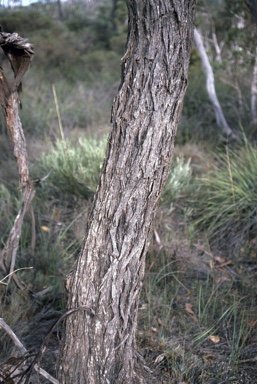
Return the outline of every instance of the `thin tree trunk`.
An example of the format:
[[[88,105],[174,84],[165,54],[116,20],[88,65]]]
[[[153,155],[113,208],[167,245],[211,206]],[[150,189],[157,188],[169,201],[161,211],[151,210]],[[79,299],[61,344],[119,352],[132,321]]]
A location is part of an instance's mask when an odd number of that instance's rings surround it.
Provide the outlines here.
[[[209,98],[212,104],[215,115],[217,125],[221,128],[224,134],[228,137],[233,135],[233,131],[229,126],[226,120],[224,115],[216,93],[214,75],[213,70],[204,46],[202,37],[199,31],[194,27],[194,39],[196,47],[199,53],[206,76],[206,87]]]
[[[104,384],[111,383],[136,384],[152,382],[147,376],[147,372],[137,351],[135,338],[139,300],[145,264],[145,257],[156,209],[160,194],[169,173],[174,141],[187,83],[189,60],[193,28],[193,12],[194,0],[127,0],[129,23],[127,50],[122,60],[122,82],[112,112],[113,128],[108,141],[107,152],[93,208],[88,221],[84,243],[74,272],[69,282],[69,293],[68,308],[82,308],[67,319],[64,344],[62,348],[59,366],[59,380],[64,384]]]
[[[117,31],[116,14],[118,2],[120,0],[112,0],[111,18],[112,24],[112,28],[113,32],[117,32]]]
[[[251,116],[252,124],[256,125],[257,121],[256,99],[257,95],[257,48],[256,46],[255,55],[255,60],[253,69],[253,73],[251,85]]]
[[[213,26],[212,37],[212,39],[216,54],[216,58],[217,62],[221,64],[222,63],[222,59],[221,52],[222,51],[217,39],[216,31],[215,30]]]

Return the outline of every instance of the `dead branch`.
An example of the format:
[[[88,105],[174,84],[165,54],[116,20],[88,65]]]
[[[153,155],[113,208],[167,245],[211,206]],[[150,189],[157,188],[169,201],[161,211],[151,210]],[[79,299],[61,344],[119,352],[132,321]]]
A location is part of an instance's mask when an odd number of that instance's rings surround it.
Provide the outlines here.
[[[73,308],[65,312],[53,325],[46,336],[39,350],[31,364],[28,370],[24,384],[29,384],[29,382],[30,376],[34,367],[34,370],[36,365],[37,367],[44,352],[52,334],[57,328],[59,324],[65,320],[66,318],[79,311],[83,311],[88,312],[91,316],[95,316],[95,312],[91,307],[85,306],[79,306],[81,307]]]
[[[23,205],[16,218],[5,246],[1,254],[0,261],[0,267],[4,273],[9,273],[20,289],[21,285],[13,272],[15,265],[22,225],[25,214],[29,208],[33,199],[35,193],[34,184],[30,179],[29,174],[27,157],[26,142],[21,122],[19,116],[19,107],[20,103],[19,94],[21,90],[21,81],[28,68],[34,53],[33,46],[26,39],[22,38],[16,33],[11,33],[0,32],[0,45],[8,59],[12,68],[14,75],[14,80],[8,80],[2,68],[0,68],[0,101],[5,119],[10,139],[13,145],[13,152],[17,162],[19,177],[19,186],[23,196]]]
[[[28,353],[28,352],[24,345],[21,342],[12,330],[5,322],[1,317],[0,320],[0,328],[4,329],[5,332],[10,336],[14,343],[23,355],[29,354]],[[33,367],[38,373],[47,379],[54,384],[60,384],[60,382],[53,377],[47,372],[44,369],[40,368],[38,364],[34,364]]]
[[[95,311],[91,307],[85,306],[81,306],[79,307],[70,309],[61,316],[53,325],[46,336],[38,352],[35,356],[31,363],[27,364],[25,368],[25,372],[18,375],[24,378],[23,384],[28,384],[33,369],[43,376],[51,382],[55,384],[60,384],[60,382],[54,378],[43,369],[39,365],[40,360],[44,352],[52,334],[57,328],[61,322],[62,322],[69,316],[70,316],[78,311],[83,311],[88,312],[91,316],[95,316]],[[10,336],[14,343],[21,352],[23,361],[25,361],[28,355],[28,351],[15,334],[2,318],[0,318],[0,328],[3,328],[6,333]],[[16,373],[14,369],[12,376]]]

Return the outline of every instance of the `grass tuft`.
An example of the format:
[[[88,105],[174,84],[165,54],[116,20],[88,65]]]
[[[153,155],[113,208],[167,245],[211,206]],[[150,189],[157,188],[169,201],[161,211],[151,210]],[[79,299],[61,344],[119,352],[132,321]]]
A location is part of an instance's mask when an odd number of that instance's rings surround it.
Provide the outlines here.
[[[257,227],[257,180],[256,176],[257,172],[257,149],[247,142],[241,149],[231,150],[227,147],[226,152],[217,156],[211,171],[197,180],[196,187],[190,197],[190,203],[194,210],[195,219],[195,223],[198,228],[207,232],[212,242],[220,243],[226,243],[230,245],[237,245],[248,240],[255,235]]]
[[[77,144],[75,144],[68,140],[62,141],[63,140],[57,141],[55,145],[47,155],[43,155],[41,159],[41,168],[45,173],[52,172],[47,180],[47,186],[53,191],[58,194],[63,193],[69,194],[85,198],[91,197],[95,192],[97,185],[105,152],[106,142],[105,138],[98,140],[90,138],[80,138]]]

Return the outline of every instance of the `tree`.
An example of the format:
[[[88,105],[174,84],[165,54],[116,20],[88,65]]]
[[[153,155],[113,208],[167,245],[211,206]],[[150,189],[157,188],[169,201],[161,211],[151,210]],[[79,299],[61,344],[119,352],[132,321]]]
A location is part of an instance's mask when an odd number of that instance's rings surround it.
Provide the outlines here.
[[[215,86],[214,75],[213,70],[211,65],[203,43],[203,39],[199,30],[195,28],[194,31],[194,41],[202,61],[202,63],[206,76],[206,87],[208,94],[210,100],[212,104],[217,124],[222,130],[224,134],[228,137],[233,135],[233,131],[229,126],[226,120],[222,109],[217,96]]]
[[[148,374],[137,351],[135,338],[140,291],[144,274],[145,259],[156,209],[161,192],[169,173],[175,137],[187,84],[189,61],[193,29],[193,18],[194,0],[127,0],[129,19],[127,49],[122,59],[122,78],[118,94],[114,102],[112,114],[113,127],[108,142],[106,156],[92,210],[87,223],[85,240],[74,271],[67,283],[69,292],[68,307],[80,309],[67,318],[65,333],[58,370],[59,381],[66,384],[137,383],[146,383]]]
[[[253,69],[253,73],[251,85],[251,114],[252,124],[256,126],[257,118],[256,104],[257,92],[257,47],[255,50],[255,57]],[[257,27],[257,0],[245,0],[246,3],[249,8],[250,11],[256,25]]]

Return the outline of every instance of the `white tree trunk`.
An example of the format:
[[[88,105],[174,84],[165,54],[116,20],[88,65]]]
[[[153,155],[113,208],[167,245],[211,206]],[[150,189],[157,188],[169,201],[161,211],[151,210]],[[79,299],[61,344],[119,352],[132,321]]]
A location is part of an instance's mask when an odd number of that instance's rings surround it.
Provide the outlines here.
[[[256,101],[257,93],[257,48],[256,46],[255,55],[255,61],[253,69],[253,73],[251,87],[251,119],[253,124],[255,125],[257,121]]]
[[[229,136],[233,135],[233,131],[229,126],[226,120],[224,115],[216,93],[215,86],[214,73],[204,46],[202,37],[199,31],[194,27],[194,41],[197,49],[199,53],[206,76],[206,86],[208,95],[213,107],[217,124],[222,130],[225,135]]]
[[[222,62],[221,52],[221,48],[219,44],[217,38],[216,33],[214,30],[212,33],[212,39],[214,46],[216,54],[216,58],[217,62],[221,64]]]

